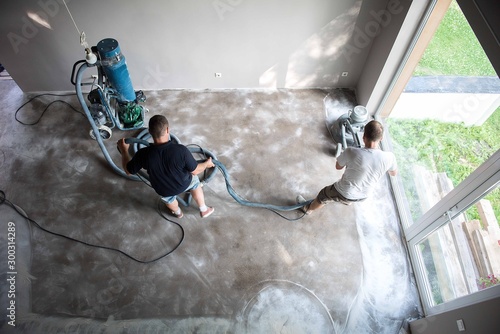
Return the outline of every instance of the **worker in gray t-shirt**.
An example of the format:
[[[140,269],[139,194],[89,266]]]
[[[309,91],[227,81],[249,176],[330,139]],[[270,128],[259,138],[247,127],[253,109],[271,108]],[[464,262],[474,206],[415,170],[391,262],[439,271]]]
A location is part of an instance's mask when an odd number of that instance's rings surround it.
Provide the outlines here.
[[[322,207],[329,202],[340,202],[344,204],[349,205],[353,202],[365,200],[374,186],[387,171],[392,176],[397,175],[397,165],[395,157],[392,152],[385,152],[378,149],[378,145],[382,139],[384,130],[381,123],[373,120],[368,123],[365,127],[363,138],[365,147],[361,148],[348,148],[337,158],[336,169],[339,170],[346,168],[344,173],[341,179],[333,184],[322,189],[314,200],[309,204],[304,206],[302,210],[307,214]],[[300,196],[296,199],[299,203],[305,200]]]

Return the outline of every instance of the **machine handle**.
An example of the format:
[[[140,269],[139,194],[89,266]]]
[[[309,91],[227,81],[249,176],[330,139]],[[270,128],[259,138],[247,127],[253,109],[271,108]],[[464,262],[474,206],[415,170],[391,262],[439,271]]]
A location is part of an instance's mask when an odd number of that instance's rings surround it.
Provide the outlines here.
[[[70,80],[73,85],[76,86],[76,82],[75,77],[76,67],[80,64],[85,62],[87,61],[82,59],[74,63],[72,70],[71,76]]]

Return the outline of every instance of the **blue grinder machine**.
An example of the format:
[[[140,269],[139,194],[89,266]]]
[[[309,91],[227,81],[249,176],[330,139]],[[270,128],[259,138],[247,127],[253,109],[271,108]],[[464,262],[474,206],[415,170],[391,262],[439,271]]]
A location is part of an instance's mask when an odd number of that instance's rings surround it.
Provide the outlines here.
[[[142,128],[144,123],[144,113],[148,110],[139,104],[147,99],[142,91],[134,91],[128,70],[125,58],[122,54],[117,40],[107,37],[91,48],[86,48],[86,59],[78,61],[74,64],[71,77],[71,81],[75,86],[78,99],[91,126],[90,136],[97,141],[107,161],[117,173],[127,178],[136,179],[135,175],[127,175],[121,168],[117,167],[109,155],[103,141],[110,138],[112,134],[112,129],[117,128],[121,130],[134,130]],[[97,67],[97,76],[92,83],[82,83],[83,74],[87,69]],[[92,86],[86,101],[83,95],[82,86]]]

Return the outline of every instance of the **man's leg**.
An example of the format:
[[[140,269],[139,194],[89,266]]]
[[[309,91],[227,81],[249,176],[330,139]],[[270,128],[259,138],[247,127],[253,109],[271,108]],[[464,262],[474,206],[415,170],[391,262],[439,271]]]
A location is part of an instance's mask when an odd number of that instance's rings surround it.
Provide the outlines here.
[[[312,213],[312,211],[323,207],[324,206],[316,197],[311,203],[307,204],[306,204],[301,208],[300,208],[304,213],[308,215]],[[300,203],[304,203],[307,201],[303,198],[304,197],[300,195],[296,197],[296,202],[300,204]]]
[[[167,197],[162,197],[161,199],[166,206],[171,212],[172,214],[178,218],[182,218],[183,216],[182,210],[180,209],[176,196],[165,196]]]
[[[182,210],[180,208],[177,199],[176,199],[172,202],[167,204],[166,202],[165,204],[170,211],[178,218],[182,218],[183,216]]]
[[[207,217],[214,212],[214,208],[206,206],[204,198],[204,193],[202,189],[201,185],[194,189],[190,191],[193,197],[193,198],[199,207],[200,211],[200,214],[202,218]]]
[[[177,212],[179,208],[179,205],[177,199],[175,199],[172,203],[166,204],[165,204],[169,210],[170,209],[173,212]]]
[[[323,208],[325,205],[326,204],[322,204],[316,197],[307,209],[307,212],[310,213],[315,210]]]
[[[327,204],[323,204],[330,201],[334,201],[338,193],[332,184],[329,186],[325,187],[321,190],[313,201],[309,204],[304,206],[302,209],[307,215],[311,214],[315,210],[323,208]],[[302,203],[303,199],[301,195],[300,201],[297,197],[297,202]]]
[[[201,186],[200,186],[195,189],[192,189],[191,192],[193,198],[199,207],[204,207],[205,205],[204,194]]]

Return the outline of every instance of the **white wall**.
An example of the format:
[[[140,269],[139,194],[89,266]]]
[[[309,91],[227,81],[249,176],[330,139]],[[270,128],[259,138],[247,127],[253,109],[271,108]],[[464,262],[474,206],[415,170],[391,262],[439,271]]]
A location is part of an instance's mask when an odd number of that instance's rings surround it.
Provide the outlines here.
[[[126,58],[135,89],[195,88],[326,87],[355,88],[363,71],[371,44],[354,53],[350,52],[357,27],[365,27],[367,20],[373,21],[370,11],[379,11],[386,8],[388,0],[345,0],[341,1],[321,0],[152,0],[136,1],[128,0],[84,1],[66,0],[68,6],[80,30],[85,31],[89,44],[94,45],[103,38],[112,37],[117,39]],[[84,56],[77,32],[61,0],[19,0],[3,2],[0,14],[0,60],[23,91],[50,91],[73,90],[69,80],[73,63]],[[35,22],[33,13],[49,23],[44,26]],[[376,78],[381,69],[376,69],[371,76]],[[215,72],[222,72],[222,78],[215,78]],[[342,77],[341,72],[349,72],[348,77]],[[386,39],[385,43],[391,46],[391,41]]]

